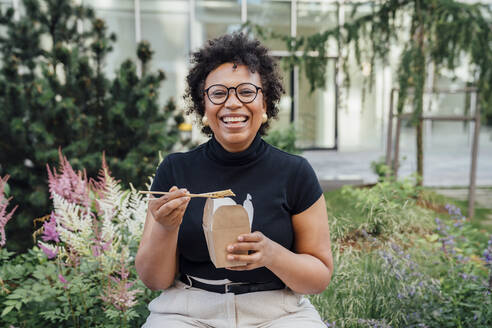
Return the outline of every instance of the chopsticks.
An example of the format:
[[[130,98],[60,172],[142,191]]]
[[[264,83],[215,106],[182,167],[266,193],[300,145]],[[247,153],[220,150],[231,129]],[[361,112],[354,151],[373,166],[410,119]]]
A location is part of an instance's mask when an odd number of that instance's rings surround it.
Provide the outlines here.
[[[221,198],[229,196],[235,196],[231,189],[226,189],[228,190],[224,190],[218,191],[205,193],[195,194],[188,194],[185,196],[193,198],[195,197],[212,198]],[[139,191],[139,193],[144,194],[165,195],[171,194],[169,193],[171,192],[150,191]]]

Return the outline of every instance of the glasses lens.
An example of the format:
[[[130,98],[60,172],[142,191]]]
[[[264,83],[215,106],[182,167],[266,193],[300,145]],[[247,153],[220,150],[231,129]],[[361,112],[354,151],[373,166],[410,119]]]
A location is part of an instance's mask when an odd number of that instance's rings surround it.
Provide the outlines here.
[[[211,87],[208,91],[208,95],[210,99],[213,103],[219,104],[225,102],[227,95],[228,91],[226,87],[217,85]]]
[[[240,101],[245,103],[252,102],[255,98],[257,94],[257,90],[255,86],[251,84],[247,83],[243,84],[242,84],[237,87],[237,95]]]

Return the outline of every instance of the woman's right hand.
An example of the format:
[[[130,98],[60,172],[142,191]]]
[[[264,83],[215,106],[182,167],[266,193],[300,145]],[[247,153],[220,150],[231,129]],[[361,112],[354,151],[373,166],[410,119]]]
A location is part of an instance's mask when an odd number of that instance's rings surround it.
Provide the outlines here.
[[[182,221],[185,211],[190,200],[190,197],[187,197],[188,191],[185,189],[178,189],[175,185],[169,189],[170,194],[161,197],[150,200],[149,199],[148,208],[155,221],[166,230],[173,231],[178,229]]]

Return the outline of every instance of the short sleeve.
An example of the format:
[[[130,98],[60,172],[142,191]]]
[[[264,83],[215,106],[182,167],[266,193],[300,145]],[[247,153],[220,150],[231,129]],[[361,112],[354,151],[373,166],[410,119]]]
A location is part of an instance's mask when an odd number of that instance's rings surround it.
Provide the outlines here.
[[[288,189],[288,199],[292,215],[301,213],[306,210],[311,206],[319,199],[323,192],[317,177],[312,167],[306,159],[301,157],[301,159],[297,169],[293,174],[293,178],[292,183],[289,184]]]
[[[163,191],[167,192],[175,184],[172,178],[172,174],[171,161],[168,155],[160,164],[157,169],[153,182],[151,186],[151,191]]]

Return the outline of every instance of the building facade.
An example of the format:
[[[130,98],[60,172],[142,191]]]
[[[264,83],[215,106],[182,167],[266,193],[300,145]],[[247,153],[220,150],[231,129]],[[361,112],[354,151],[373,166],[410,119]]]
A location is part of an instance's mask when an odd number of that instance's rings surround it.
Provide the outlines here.
[[[163,69],[168,77],[162,85],[161,96],[163,102],[173,96],[179,107],[184,108],[185,79],[189,65],[189,54],[210,39],[223,34],[239,30],[242,24],[248,21],[284,35],[305,36],[332,28],[350,18],[353,4],[360,1],[326,0],[79,0],[75,2],[93,7],[99,17],[105,20],[110,31],[116,33],[118,37],[114,49],[107,58],[105,69],[109,75],[114,74],[122,61],[128,58],[136,59],[136,45],[141,40],[149,41],[155,53],[149,70]],[[351,88],[343,88],[343,75],[337,67],[342,50],[335,44],[329,46],[326,58],[328,65],[325,88],[310,93],[309,84],[303,72],[297,68],[290,70],[280,65],[286,91],[280,102],[280,118],[272,124],[272,129],[286,129],[291,123],[297,128],[298,146],[304,149],[331,149],[341,151],[383,150],[385,146],[391,90],[395,83],[393,73],[399,60],[397,55],[390,60],[391,65],[376,64],[374,68],[365,62],[361,71],[355,63],[350,63]],[[450,122],[425,122],[426,142],[430,145],[446,139],[449,134],[469,145],[473,131],[468,125]],[[459,114],[470,110],[470,103],[465,94],[427,96],[425,109],[432,114]],[[288,54],[284,43],[276,41],[266,41],[272,55],[280,59]],[[444,85],[451,88],[461,88],[467,79],[465,71],[463,79],[444,81]],[[374,83],[372,89],[364,88],[364,78],[368,76],[374,69]],[[20,7],[20,0],[0,0],[0,5],[4,8],[9,6]],[[203,137],[195,123],[192,136],[196,141]],[[412,135],[412,128],[403,129],[403,137]],[[191,124],[195,118],[188,118]]]

